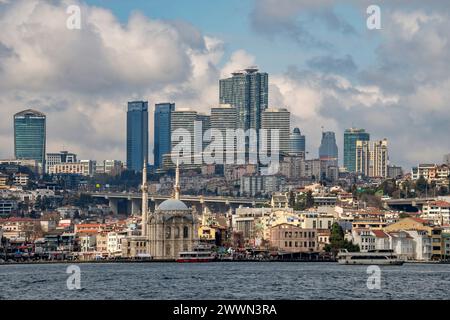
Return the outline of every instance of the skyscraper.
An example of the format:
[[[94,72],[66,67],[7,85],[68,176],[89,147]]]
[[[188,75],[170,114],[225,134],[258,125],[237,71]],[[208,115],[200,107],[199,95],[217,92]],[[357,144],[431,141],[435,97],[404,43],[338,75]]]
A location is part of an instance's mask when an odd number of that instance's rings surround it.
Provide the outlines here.
[[[371,142],[358,140],[356,143],[356,172],[363,174],[369,177],[380,177],[384,178],[388,177],[388,142],[385,138],[383,140]]]
[[[350,172],[356,172],[356,141],[360,140],[361,141],[370,141],[370,134],[363,129],[351,128],[345,130],[344,135],[344,167]]]
[[[220,104],[230,104],[237,108],[238,118],[238,128],[241,128],[245,130],[252,128],[258,130],[261,128],[261,114],[268,106],[268,74],[259,72],[256,67],[249,67],[243,71],[239,71],[232,73],[232,78],[222,79],[219,82],[219,86],[220,90],[219,95]]]
[[[269,151],[273,139],[270,130],[279,130],[279,151],[284,153],[288,153],[290,148],[290,112],[286,109],[280,109],[270,108],[263,111],[262,114],[261,129],[267,129],[267,146]]]
[[[142,170],[145,158],[148,162],[148,101],[134,101],[132,102],[128,102],[127,123],[127,169],[139,172]]]
[[[194,148],[195,126],[195,122],[197,119],[197,112],[189,109],[179,109],[171,113],[171,139],[176,139],[176,135],[174,133],[178,130],[185,130],[189,133],[190,137],[191,155],[195,152]],[[172,142],[172,151],[174,147],[178,145],[182,140],[178,142]]]
[[[236,129],[237,125],[237,109],[229,104],[222,104],[218,107],[211,108],[211,128],[218,129],[221,133],[225,142],[226,134],[226,129],[232,129],[230,130]]]
[[[201,122],[202,130],[198,132],[196,132],[196,138],[199,139],[198,141],[204,137],[208,139],[211,137],[209,135],[208,138],[205,134],[211,127],[211,116],[202,113],[198,113],[196,119],[197,123],[200,124]],[[209,143],[207,140],[203,140],[202,147],[202,151],[204,150],[207,145],[209,145]]]
[[[162,164],[163,155],[170,153],[171,149],[171,115],[173,111],[175,111],[175,103],[160,103],[155,105],[154,118],[154,164],[156,168],[160,168]]]
[[[211,108],[211,128],[216,129],[220,131],[222,136],[223,150],[224,154],[227,150],[226,139],[226,133],[227,129],[233,130],[237,128],[237,109],[229,104],[222,104],[218,107]],[[235,152],[235,147],[231,148],[230,152]]]
[[[322,132],[322,137],[321,144],[319,148],[319,158],[322,160],[332,160],[337,162],[338,158],[338,148],[336,143],[335,134],[336,133],[332,132],[328,131],[329,132]]]
[[[301,132],[299,128],[294,128],[293,132],[290,135],[289,139],[290,143],[290,147],[289,152],[290,154],[295,155],[305,154],[306,144],[306,139],[304,135],[301,135]]]
[[[14,140],[15,158],[18,159],[37,160],[43,171],[45,167],[46,141],[46,117],[43,113],[34,110],[28,109],[14,115]]]

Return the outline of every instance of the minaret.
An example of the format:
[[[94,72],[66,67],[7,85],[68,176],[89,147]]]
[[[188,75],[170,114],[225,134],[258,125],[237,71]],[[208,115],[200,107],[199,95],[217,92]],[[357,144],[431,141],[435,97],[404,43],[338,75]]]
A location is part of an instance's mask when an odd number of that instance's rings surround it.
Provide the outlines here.
[[[177,200],[181,199],[180,198],[180,185],[179,168],[179,164],[177,159],[176,172],[175,178],[174,191],[174,198]]]
[[[144,163],[142,179],[141,192],[142,190],[142,221],[141,234],[142,236],[146,236],[148,209],[148,194],[147,173],[147,161],[148,160],[144,159]]]

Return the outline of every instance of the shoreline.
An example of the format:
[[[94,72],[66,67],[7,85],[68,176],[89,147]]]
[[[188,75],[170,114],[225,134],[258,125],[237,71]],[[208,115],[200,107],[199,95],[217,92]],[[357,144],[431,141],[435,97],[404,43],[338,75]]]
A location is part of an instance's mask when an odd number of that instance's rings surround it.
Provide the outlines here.
[[[63,264],[94,264],[137,263],[177,263],[176,260],[105,260],[85,260],[79,261],[75,260],[56,260],[54,261],[34,261],[14,262],[0,263],[0,267],[2,266],[15,265],[40,265]],[[262,260],[242,259],[239,260],[221,260],[211,261],[206,263],[226,263],[241,262],[264,263],[282,262],[309,263],[313,262],[322,263],[338,263],[334,260],[297,260],[293,259],[277,260]],[[405,261],[404,264],[450,264],[450,261]],[[207,262],[202,262],[204,263],[179,263],[177,264],[202,264]]]
[[[260,263],[283,262],[296,262],[303,263],[310,262],[331,263],[335,263],[338,261],[328,260],[297,260],[293,259],[277,260],[256,260],[250,259],[228,260],[217,260],[206,262],[178,263],[175,259],[167,260],[168,259],[161,260],[154,259],[150,260],[65,260],[43,261],[32,261],[14,262],[10,262],[0,263],[0,266],[11,265],[30,265],[37,264],[35,265],[52,264],[85,264],[89,263],[94,264],[104,264],[127,263],[166,263],[189,264],[219,263],[247,262]]]

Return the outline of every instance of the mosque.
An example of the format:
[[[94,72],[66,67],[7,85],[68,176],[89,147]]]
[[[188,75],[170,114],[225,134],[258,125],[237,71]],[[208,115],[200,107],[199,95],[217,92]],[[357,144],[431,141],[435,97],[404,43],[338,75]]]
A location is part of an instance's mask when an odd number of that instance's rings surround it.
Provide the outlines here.
[[[127,237],[122,245],[122,252],[124,257],[150,256],[154,259],[165,259],[170,260],[178,258],[179,251],[191,251],[198,242],[197,223],[197,216],[194,210],[188,207],[185,203],[180,200],[180,186],[179,167],[177,162],[173,198],[166,200],[159,205],[153,213],[150,213],[148,209],[148,197],[147,170],[145,166],[143,171],[142,194],[142,227],[140,236]]]

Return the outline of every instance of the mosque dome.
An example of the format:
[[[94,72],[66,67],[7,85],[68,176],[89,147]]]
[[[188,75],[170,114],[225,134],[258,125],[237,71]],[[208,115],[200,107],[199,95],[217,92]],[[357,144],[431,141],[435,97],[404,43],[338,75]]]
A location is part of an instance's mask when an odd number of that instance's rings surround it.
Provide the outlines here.
[[[185,203],[179,200],[175,199],[169,199],[164,201],[156,208],[161,211],[186,211],[190,210],[186,205]]]

